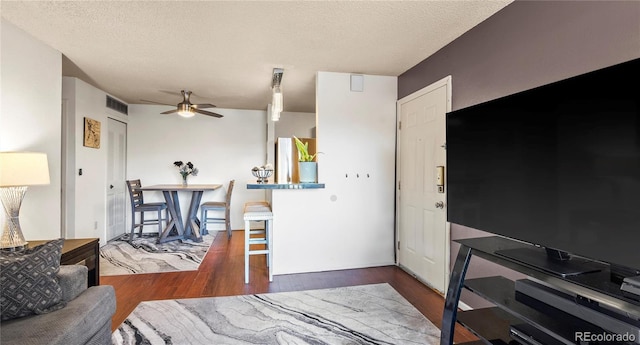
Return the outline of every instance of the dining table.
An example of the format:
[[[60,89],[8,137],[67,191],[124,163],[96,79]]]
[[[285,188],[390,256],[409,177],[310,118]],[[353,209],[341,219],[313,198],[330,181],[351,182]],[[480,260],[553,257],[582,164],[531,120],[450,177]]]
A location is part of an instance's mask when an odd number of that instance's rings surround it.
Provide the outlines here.
[[[160,184],[156,185],[145,186],[137,189],[143,191],[162,191],[170,217],[165,228],[160,235],[157,242],[162,243],[180,239],[189,239],[198,242],[202,242],[202,235],[200,229],[200,221],[197,216],[200,203],[203,195],[205,191],[212,191],[222,187],[221,184]],[[183,222],[178,192],[191,192],[191,197],[189,209],[184,224]]]

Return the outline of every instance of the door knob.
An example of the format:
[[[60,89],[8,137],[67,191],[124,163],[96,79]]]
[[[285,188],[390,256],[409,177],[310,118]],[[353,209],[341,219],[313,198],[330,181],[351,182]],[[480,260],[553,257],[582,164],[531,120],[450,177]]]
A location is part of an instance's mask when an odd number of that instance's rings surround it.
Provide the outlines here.
[[[443,209],[444,207],[444,203],[443,201],[439,201],[435,203],[435,207],[438,208]]]

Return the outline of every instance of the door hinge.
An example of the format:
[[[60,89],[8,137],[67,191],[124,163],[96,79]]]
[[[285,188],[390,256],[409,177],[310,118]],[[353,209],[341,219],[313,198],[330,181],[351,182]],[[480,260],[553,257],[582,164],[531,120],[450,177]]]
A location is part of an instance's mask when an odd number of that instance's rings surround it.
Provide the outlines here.
[[[398,130],[401,130],[401,123],[403,122],[399,121],[398,124]]]
[[[398,181],[398,190],[402,189],[401,188],[401,181]]]
[[[397,244],[397,250],[400,250],[400,241],[398,241]]]

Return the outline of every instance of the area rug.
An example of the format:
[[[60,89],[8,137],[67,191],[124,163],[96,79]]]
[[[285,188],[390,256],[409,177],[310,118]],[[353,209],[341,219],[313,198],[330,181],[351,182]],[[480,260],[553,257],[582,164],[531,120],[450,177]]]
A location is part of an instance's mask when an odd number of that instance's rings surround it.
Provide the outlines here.
[[[217,232],[212,232],[207,235],[202,236],[203,242],[196,242],[189,240],[178,240],[157,244],[157,236],[143,234],[142,238],[135,237],[131,244],[128,243],[128,234],[119,239],[110,241],[100,249],[100,275],[106,276],[111,275],[117,275],[179,271],[197,270],[202,260],[211,246]]]
[[[440,330],[435,326],[387,283],[339,288],[225,297],[181,299],[141,302],[112,336],[112,344],[288,344],[435,344],[439,343]]]

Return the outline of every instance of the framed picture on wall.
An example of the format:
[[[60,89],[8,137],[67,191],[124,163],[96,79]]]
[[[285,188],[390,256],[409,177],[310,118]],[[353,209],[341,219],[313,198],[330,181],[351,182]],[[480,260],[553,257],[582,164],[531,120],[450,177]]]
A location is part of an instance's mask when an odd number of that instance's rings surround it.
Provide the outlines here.
[[[101,124],[99,121],[86,117],[84,119],[84,146],[94,148],[100,148],[100,134]]]

